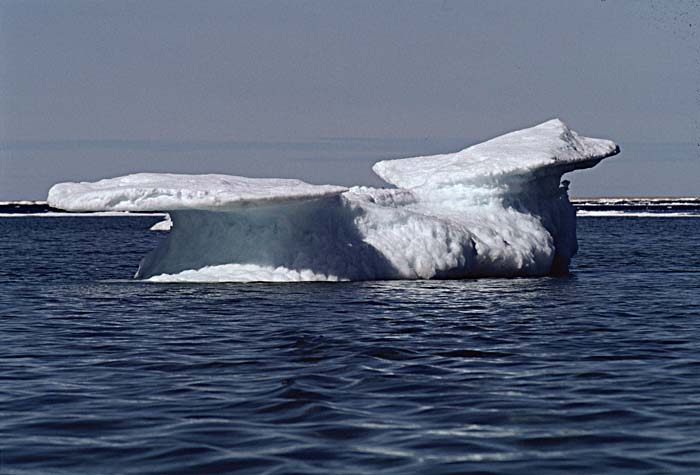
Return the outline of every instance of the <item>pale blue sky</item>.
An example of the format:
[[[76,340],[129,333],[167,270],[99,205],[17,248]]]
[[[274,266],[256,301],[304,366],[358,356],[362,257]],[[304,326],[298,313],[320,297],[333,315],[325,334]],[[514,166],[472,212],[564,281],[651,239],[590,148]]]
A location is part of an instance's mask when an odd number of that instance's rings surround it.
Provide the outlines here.
[[[561,0],[457,2],[205,1],[0,1],[0,199],[42,199],[51,183],[68,180],[88,180],[140,171],[215,172],[253,176],[289,176],[320,183],[381,185],[369,168],[378,159],[457,150],[482,139],[558,117],[583,134],[611,138],[621,143],[623,153],[593,169],[572,175],[574,195],[700,195],[700,39],[700,1]]]

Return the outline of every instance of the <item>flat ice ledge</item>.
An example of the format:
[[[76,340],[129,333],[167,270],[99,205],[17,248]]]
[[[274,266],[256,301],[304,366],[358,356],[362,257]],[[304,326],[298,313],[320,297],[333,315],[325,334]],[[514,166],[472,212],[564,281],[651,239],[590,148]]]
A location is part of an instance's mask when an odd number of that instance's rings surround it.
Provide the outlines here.
[[[201,209],[218,210],[233,209],[245,206],[309,200],[338,195],[346,191],[345,187],[330,185],[314,185],[293,179],[265,179],[213,174],[199,175],[148,173],[141,173],[93,182],[61,183],[53,186],[49,192],[48,201],[51,206],[71,211],[141,211]]]
[[[559,119],[552,119],[539,125],[505,134],[454,153],[381,161],[373,165],[373,171],[386,181],[399,187],[411,189],[422,188],[432,189],[456,184],[465,185],[483,184],[487,181],[515,175],[530,175],[536,171],[552,169],[554,173],[560,174],[576,169],[592,167],[604,158],[617,154],[620,148],[610,140],[589,138],[580,136]]]

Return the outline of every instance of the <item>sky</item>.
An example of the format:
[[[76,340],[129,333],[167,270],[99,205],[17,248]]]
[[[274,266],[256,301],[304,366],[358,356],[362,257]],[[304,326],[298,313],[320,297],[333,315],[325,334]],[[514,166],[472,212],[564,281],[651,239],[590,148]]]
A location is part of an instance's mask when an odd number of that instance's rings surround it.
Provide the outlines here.
[[[79,1],[0,0],[0,200],[43,198],[55,182],[91,180],[141,171],[192,173],[221,173],[258,177],[294,177],[317,183],[383,185],[370,169],[376,160],[455,151],[482,140],[558,117],[583,135],[614,139],[623,152],[592,169],[569,175],[573,196],[700,196],[700,0],[625,0],[353,1]]]

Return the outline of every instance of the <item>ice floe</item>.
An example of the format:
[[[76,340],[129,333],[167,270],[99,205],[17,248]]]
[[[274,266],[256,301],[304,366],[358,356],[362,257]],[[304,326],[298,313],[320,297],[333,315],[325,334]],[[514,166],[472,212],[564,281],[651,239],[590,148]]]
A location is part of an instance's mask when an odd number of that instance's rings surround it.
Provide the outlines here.
[[[162,281],[272,281],[458,278],[484,276],[531,276],[565,272],[576,249],[576,213],[568,198],[566,183],[561,185],[561,174],[592,166],[620,150],[612,141],[579,136],[557,118],[528,129],[513,132],[454,153],[377,162],[372,170],[397,188],[342,187],[329,185],[314,185],[290,179],[259,179],[222,175],[183,175],[144,173],[86,183],[61,183],[50,189],[48,201],[51,206],[74,211],[168,211],[173,224],[168,236],[140,264],[136,277]]]

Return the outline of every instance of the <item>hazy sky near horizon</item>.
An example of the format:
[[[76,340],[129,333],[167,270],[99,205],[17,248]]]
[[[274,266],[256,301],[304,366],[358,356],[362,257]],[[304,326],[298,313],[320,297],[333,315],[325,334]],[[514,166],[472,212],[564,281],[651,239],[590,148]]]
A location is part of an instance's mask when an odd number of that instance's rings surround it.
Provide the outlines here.
[[[369,168],[377,159],[453,151],[495,135],[558,117],[584,135],[613,138],[624,152],[594,169],[573,174],[572,192],[577,196],[654,195],[700,195],[700,0],[464,1],[250,1],[67,1],[0,0],[0,199],[43,199],[50,185],[59,181],[89,180],[140,171],[211,172],[257,176],[297,177],[316,183],[381,185]]]

